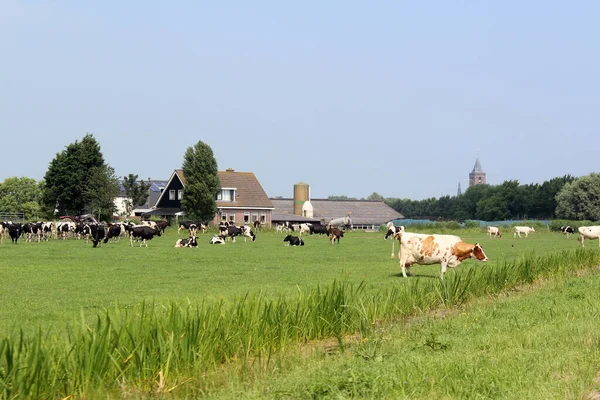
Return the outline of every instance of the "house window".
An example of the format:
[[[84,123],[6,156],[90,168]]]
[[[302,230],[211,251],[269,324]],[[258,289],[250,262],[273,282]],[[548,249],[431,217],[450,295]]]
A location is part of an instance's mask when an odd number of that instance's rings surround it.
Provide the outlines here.
[[[244,224],[248,224],[249,222],[250,214],[249,212],[245,212],[244,215]]]
[[[262,213],[260,216],[260,220],[261,224],[265,224],[266,222],[266,213]]]
[[[183,199],[183,189],[179,189],[181,190],[178,190],[178,198],[179,200]]]
[[[175,190],[169,190],[169,200],[175,200]]]
[[[227,215],[228,214],[224,213],[222,214],[221,215],[221,221],[226,222],[227,222]]]
[[[231,202],[235,201],[236,192],[236,188],[223,188],[217,195],[216,201],[227,201]]]
[[[258,213],[253,213],[252,216],[252,222],[256,222],[258,219]]]
[[[229,217],[229,222],[231,223],[235,223],[235,214],[233,213],[234,214],[230,214]]]

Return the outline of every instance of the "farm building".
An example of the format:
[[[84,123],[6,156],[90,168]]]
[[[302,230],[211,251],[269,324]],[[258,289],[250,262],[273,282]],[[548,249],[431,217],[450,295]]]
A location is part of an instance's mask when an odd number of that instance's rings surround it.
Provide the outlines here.
[[[250,172],[235,172],[232,168],[217,172],[221,185],[221,192],[217,195],[216,204],[219,211],[211,223],[217,224],[221,221],[229,221],[239,225],[252,223],[259,220],[263,225],[270,226],[273,207],[272,202],[268,197],[254,174]],[[173,173],[152,209],[146,215],[152,215],[170,219],[183,217],[181,202],[185,188],[185,177],[182,169],[177,169]]]
[[[139,216],[152,210],[152,207],[157,201],[169,181],[163,180],[152,180],[148,179],[147,183],[149,186],[147,202],[137,205],[136,204],[131,216]],[[119,196],[116,197],[114,201],[116,208],[115,216],[125,216],[126,212],[125,202],[127,199],[124,186],[121,183]]]
[[[312,199],[303,203],[305,211],[312,207],[312,216],[307,216],[311,213],[304,213],[304,215],[296,215],[294,212],[294,206],[298,200],[289,198],[285,199],[270,199],[274,207],[272,217],[273,224],[280,223],[320,222],[326,224],[333,220],[343,218],[348,215],[351,219],[353,229],[374,230],[378,229],[380,225],[393,220],[405,218],[404,216],[390,207],[382,201],[374,200],[342,200]],[[307,202],[310,206],[305,206]]]

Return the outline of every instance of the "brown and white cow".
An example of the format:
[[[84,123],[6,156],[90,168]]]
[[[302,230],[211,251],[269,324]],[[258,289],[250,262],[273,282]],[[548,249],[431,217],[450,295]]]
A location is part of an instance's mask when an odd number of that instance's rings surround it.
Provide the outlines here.
[[[440,279],[443,279],[447,267],[453,268],[459,265],[463,261],[470,258],[482,261],[488,261],[488,259],[479,243],[473,244],[465,242],[459,237],[454,235],[424,234],[402,232],[394,234],[394,239],[398,239],[399,243],[399,249],[398,256],[403,276],[407,277],[407,268],[410,274],[410,269],[413,264],[425,265],[440,264],[441,266]],[[392,250],[392,260],[394,257],[394,247]]]
[[[488,226],[487,229],[487,234],[489,238],[501,238],[502,236],[500,232],[498,227]]]
[[[579,234],[579,241],[582,247],[584,247],[584,242],[586,239],[591,240],[599,239],[599,247],[600,245],[600,226],[583,226],[578,228]]]

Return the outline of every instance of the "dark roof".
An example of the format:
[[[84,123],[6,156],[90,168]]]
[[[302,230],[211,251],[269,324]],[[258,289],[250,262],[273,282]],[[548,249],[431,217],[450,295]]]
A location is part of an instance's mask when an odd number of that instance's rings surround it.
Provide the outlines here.
[[[138,182],[150,183],[149,207],[148,205],[148,201],[144,202],[143,204],[135,205],[135,209],[148,209],[155,205],[162,191],[166,186],[169,180],[160,180],[140,181]],[[119,197],[126,197],[125,190],[122,184],[122,181],[120,181],[120,192]]]
[[[235,201],[231,202],[227,201],[216,201],[217,207],[240,207],[263,208],[273,209],[273,204],[267,195],[254,174],[250,172],[236,172],[229,169],[225,171],[218,171],[217,175],[220,178],[221,188],[235,188],[237,193]]]
[[[395,219],[401,219],[405,217],[393,209],[382,201],[376,200],[340,200],[314,199],[309,201],[313,207],[313,218],[319,220],[324,219],[326,223],[334,219],[344,217],[349,214],[354,225],[379,225]],[[270,199],[274,206],[273,215],[293,215],[294,199]]]

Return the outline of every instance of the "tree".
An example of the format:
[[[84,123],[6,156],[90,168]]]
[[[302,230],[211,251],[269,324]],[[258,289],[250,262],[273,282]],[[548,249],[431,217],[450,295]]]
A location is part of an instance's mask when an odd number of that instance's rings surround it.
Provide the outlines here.
[[[326,199],[331,200],[356,200],[356,198],[354,197],[350,197],[343,195],[331,195]]]
[[[216,197],[221,188],[219,179],[217,173],[217,163],[211,147],[199,140],[194,146],[188,147],[184,155],[184,159],[182,167],[185,178],[185,188],[183,198],[181,202],[183,209],[188,217],[192,219],[197,219],[201,221],[211,221],[217,212]]]
[[[600,173],[591,173],[590,175],[579,178],[572,182],[565,184],[556,196],[556,201],[557,205],[556,212],[557,217],[561,218],[579,220],[600,220]]]
[[[29,221],[39,219],[41,210],[39,202],[41,198],[41,190],[40,185],[34,179],[24,177],[20,178],[14,177],[4,179],[0,186],[0,212],[15,212],[24,213],[25,219]]]
[[[376,192],[374,192],[366,198],[368,199],[366,200],[376,200],[383,201],[383,196],[382,196]]]
[[[92,135],[88,133],[84,137],[81,142],[76,141],[68,146],[51,161],[44,178],[45,182],[42,197],[42,204],[47,214],[54,215],[55,208],[61,215],[70,214],[81,214],[89,207],[91,198],[87,197],[90,192],[90,171],[97,167],[105,167],[105,162],[98,143]]]
[[[114,168],[107,165],[92,168],[89,172],[89,178],[87,186],[83,192],[84,196],[89,200],[88,206],[91,213],[97,216],[98,220],[103,219],[109,219],[116,209],[114,198],[118,196],[120,191],[120,186],[118,178],[115,174]]]
[[[148,191],[151,186],[143,181],[138,181],[138,175],[130,174],[124,178],[122,184],[124,188],[127,199],[125,200],[125,204],[126,212],[129,217],[133,211],[136,206],[144,204],[147,200],[148,196]]]

